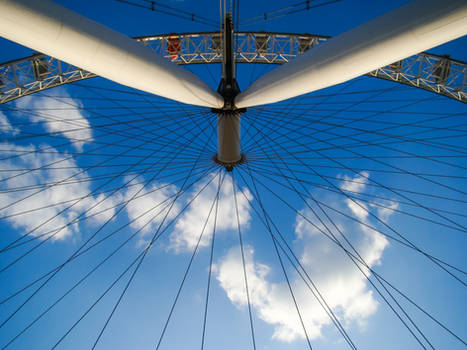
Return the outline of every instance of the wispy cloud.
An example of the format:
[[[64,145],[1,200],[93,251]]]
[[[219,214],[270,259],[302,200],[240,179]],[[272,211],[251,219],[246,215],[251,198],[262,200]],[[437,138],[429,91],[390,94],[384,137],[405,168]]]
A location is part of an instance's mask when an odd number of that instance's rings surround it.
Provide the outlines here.
[[[10,134],[15,135],[19,133],[19,129],[12,126],[9,121],[5,114],[4,115],[1,111],[0,114],[0,132],[2,132],[5,134]]]
[[[119,201],[119,195],[107,199],[103,194],[95,195],[91,194],[90,182],[85,180],[89,175],[79,167],[74,159],[49,147],[46,153],[38,152],[38,147],[32,146],[20,146],[9,144],[1,144],[1,148],[10,152],[2,151],[5,159],[0,162],[0,186],[4,192],[0,194],[0,207],[5,208],[1,212],[3,216],[8,216],[7,221],[16,228],[29,232],[35,237],[47,233],[44,238],[53,234],[53,240],[63,239],[68,236],[79,231],[78,223],[69,225],[69,223],[81,215],[88,218],[87,222],[96,223],[101,223],[110,218],[114,212],[114,207]],[[16,215],[22,212],[27,212],[26,214]]]
[[[209,180],[213,180],[193,201],[187,210],[176,223],[175,228],[170,237],[170,249],[179,252],[193,249],[196,245],[209,214],[211,208],[216,197],[218,184],[218,179],[213,179],[216,174],[210,174],[203,182],[196,186],[186,200],[187,202],[193,199],[198,192],[204,187]],[[219,232],[224,232],[228,230],[237,229],[237,216],[232,185],[232,180],[230,176],[226,176],[223,182],[219,195],[218,209],[216,230]],[[237,194],[238,214],[240,225],[245,228],[248,226],[251,219],[249,202],[253,197],[247,189],[241,189],[245,195]],[[215,213],[213,209],[201,240],[198,247],[204,247],[208,245],[213,231]]]
[[[129,186],[124,195],[124,199],[127,203],[126,208],[127,214],[130,220],[130,226],[141,231],[141,236],[145,236],[146,234],[155,230],[165,217],[166,223],[177,215],[180,210],[180,206],[176,201],[172,206],[172,203],[178,190],[176,186],[165,183],[160,183],[154,182],[149,185],[145,186],[143,178],[132,178],[127,177],[125,181]]]
[[[77,233],[81,225],[100,224],[113,217],[116,205],[121,201],[122,195],[114,195],[109,198],[105,195],[92,193],[89,176],[68,153],[59,151],[45,144],[32,145],[21,145],[10,143],[1,143],[3,159],[0,163],[0,187],[3,191],[0,195],[1,216],[15,228],[31,235],[45,238],[51,236],[53,240],[60,240]],[[40,123],[47,131],[61,134],[70,140],[71,147],[81,151],[83,144],[92,140],[91,125],[82,112],[82,103],[68,94],[64,87],[47,91],[47,96],[27,96],[15,101],[14,106],[20,112],[23,118],[27,118],[34,123]],[[7,115],[0,113],[0,133],[17,135],[21,129],[12,126],[7,119]],[[42,152],[40,148],[47,148],[47,152]],[[78,218],[81,223],[73,221]]]
[[[26,113],[31,121],[36,122],[41,122],[47,131],[61,134],[73,142],[73,147],[81,151],[84,144],[92,140],[92,132],[89,122],[83,112],[83,104],[78,100],[71,97],[63,87],[51,90],[47,90],[47,96],[26,96],[15,101],[16,108]]]

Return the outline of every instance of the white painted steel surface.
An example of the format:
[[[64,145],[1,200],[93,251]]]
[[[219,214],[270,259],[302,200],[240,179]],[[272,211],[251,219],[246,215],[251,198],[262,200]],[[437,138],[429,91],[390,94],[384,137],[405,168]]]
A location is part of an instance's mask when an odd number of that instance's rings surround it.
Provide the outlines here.
[[[218,126],[217,130],[218,142],[218,146],[217,161],[228,164],[231,163],[235,163],[241,160],[241,148],[240,144],[241,138],[241,115],[237,112],[232,112],[218,113]]]
[[[467,34],[467,0],[416,0],[329,40],[260,78],[247,89],[239,94],[235,101],[236,106],[240,108],[277,102],[347,81],[354,78],[379,68]]]
[[[0,35],[15,42],[64,61],[121,84],[188,104],[219,108],[223,106],[223,100],[221,96],[192,73],[166,60],[134,40],[48,0],[0,0]]]

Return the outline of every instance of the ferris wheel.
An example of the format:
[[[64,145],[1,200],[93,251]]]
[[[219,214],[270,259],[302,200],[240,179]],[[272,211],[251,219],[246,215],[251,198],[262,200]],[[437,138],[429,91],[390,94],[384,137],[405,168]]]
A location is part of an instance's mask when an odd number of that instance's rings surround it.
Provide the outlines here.
[[[3,348],[154,348],[353,349],[382,348],[460,349],[465,347],[466,273],[466,141],[467,64],[453,57],[425,52],[434,47],[463,36],[467,33],[467,2],[416,0],[334,37],[313,34],[238,30],[238,1],[219,2],[220,15],[216,31],[169,33],[130,38],[48,0],[0,0],[0,35],[40,53],[0,64],[0,123],[2,135],[0,166],[0,224],[4,233],[0,241],[1,308],[0,343]],[[175,7],[142,0],[151,10],[160,5],[168,13]],[[180,11],[185,20],[210,19]],[[284,8],[305,7],[313,6],[313,1],[304,1]],[[251,18],[265,20],[280,9]],[[248,76],[251,83],[241,92],[239,85]],[[211,77],[209,85],[198,76]]]

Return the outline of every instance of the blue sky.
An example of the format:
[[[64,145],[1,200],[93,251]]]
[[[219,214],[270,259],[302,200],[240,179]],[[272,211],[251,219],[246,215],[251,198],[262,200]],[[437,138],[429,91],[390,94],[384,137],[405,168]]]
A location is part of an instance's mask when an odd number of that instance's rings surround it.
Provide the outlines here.
[[[28,243],[0,252],[1,344],[9,349],[85,348],[138,349],[181,349],[201,348],[209,271],[210,278],[204,349],[251,349],[253,337],[257,349],[307,349],[309,340],[313,349],[351,349],[317,300],[327,303],[357,349],[461,349],[466,346],[416,307],[415,303],[465,342],[466,315],[465,271],[466,191],[465,125],[467,109],[462,103],[403,85],[362,77],[343,84],[274,105],[249,109],[242,117],[243,150],[249,160],[230,175],[209,160],[216,150],[215,116],[206,109],[185,106],[98,78],[45,91],[0,106],[2,133],[0,220],[2,249],[26,234]],[[239,30],[309,33],[334,36],[406,2],[344,1],[243,28]],[[58,2],[94,20],[130,36],[165,33],[211,31],[211,27],[110,1]],[[174,0],[163,3],[218,20],[219,5],[217,1]],[[290,3],[281,1],[240,2],[240,22]],[[467,61],[465,37],[428,51]],[[1,39],[0,63],[31,54],[31,50]],[[238,79],[241,90],[270,67],[238,66]],[[187,67],[216,89],[219,66]],[[366,262],[360,271],[335,241]],[[60,266],[76,253],[80,255],[51,275],[18,293],[32,282]],[[386,283],[379,285],[375,273],[414,301],[407,301]],[[156,240],[145,255],[144,250],[155,236]],[[246,297],[245,275],[250,289]],[[396,309],[406,326],[390,308]]]

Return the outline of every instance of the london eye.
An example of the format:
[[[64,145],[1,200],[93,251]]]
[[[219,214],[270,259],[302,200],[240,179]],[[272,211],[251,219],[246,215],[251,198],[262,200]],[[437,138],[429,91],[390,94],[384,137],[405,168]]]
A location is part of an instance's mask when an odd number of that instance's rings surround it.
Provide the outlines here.
[[[463,1],[403,0],[387,4],[347,1],[188,1],[124,0],[71,3],[64,1],[0,0],[0,46],[0,127],[0,344],[3,349],[192,349],[416,349],[464,349],[466,345],[466,198],[467,4]]]

